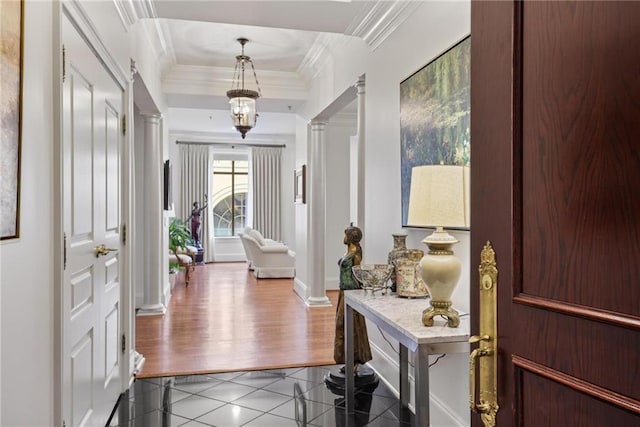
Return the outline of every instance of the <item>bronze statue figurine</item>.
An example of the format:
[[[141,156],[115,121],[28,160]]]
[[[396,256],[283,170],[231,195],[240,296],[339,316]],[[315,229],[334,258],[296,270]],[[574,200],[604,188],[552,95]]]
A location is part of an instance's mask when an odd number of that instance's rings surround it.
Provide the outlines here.
[[[360,313],[353,312],[354,365],[347,371],[344,365],[338,372],[330,371],[325,377],[325,385],[335,394],[344,395],[345,385],[345,375],[352,372],[355,377],[355,389],[371,392],[378,386],[379,380],[371,368],[363,365],[372,359],[365,319]],[[351,225],[344,231],[344,243],[347,247],[347,251],[338,262],[340,273],[340,287],[336,312],[336,322],[334,346],[334,359],[337,364],[345,364],[345,348],[344,319],[345,315],[344,292],[348,290],[360,289],[361,285],[353,276],[352,267],[360,264],[362,260],[362,250],[360,244],[362,237],[362,231],[357,227]]]
[[[340,270],[340,288],[336,313],[336,326],[334,348],[334,358],[337,363],[345,363],[344,337],[344,290],[359,289],[361,284],[353,277],[352,271],[352,267],[361,263],[362,259],[362,250],[360,244],[362,237],[362,232],[358,227],[350,226],[344,231],[344,244],[347,245],[347,251],[338,262]],[[365,318],[360,314],[354,311],[354,324],[353,328],[354,332],[354,372],[357,372],[358,366],[367,362],[372,359],[367,332]]]
[[[200,229],[201,222],[200,218],[202,211],[206,209],[208,205],[208,199],[205,193],[205,202],[204,206],[200,207],[198,202],[194,200],[192,212],[189,218],[191,222],[191,236],[193,240],[196,247],[200,247],[199,227]]]

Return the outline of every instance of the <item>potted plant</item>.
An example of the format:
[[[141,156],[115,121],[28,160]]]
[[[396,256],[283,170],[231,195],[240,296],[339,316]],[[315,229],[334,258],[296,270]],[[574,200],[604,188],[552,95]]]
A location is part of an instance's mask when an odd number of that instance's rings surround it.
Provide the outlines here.
[[[173,217],[169,225],[169,251],[177,256],[177,251],[181,249],[185,249],[187,245],[191,242],[191,237],[189,229],[185,221]],[[169,261],[169,280],[173,289],[175,281],[175,276],[181,269],[179,262]]]
[[[185,221],[181,220],[177,218],[173,218],[169,225],[169,249],[172,253],[176,254],[179,249],[186,249],[186,246],[191,243],[191,235],[188,227]]]

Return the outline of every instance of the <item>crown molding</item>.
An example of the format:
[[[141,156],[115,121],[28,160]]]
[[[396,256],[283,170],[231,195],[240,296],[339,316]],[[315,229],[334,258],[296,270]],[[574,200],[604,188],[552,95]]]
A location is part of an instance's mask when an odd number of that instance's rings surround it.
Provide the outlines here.
[[[162,48],[162,55],[159,55],[159,60],[162,72],[161,75],[165,73],[171,65],[177,62],[175,51],[168,26],[167,21],[163,19],[154,19],[153,23],[156,36],[159,43]]]
[[[151,18],[157,18],[157,14],[154,5],[153,0],[112,0],[118,12],[123,25],[127,28],[139,21],[140,19]]]
[[[176,143],[179,142],[209,143],[213,144],[217,143],[230,144],[234,144],[238,146],[262,144],[285,144],[295,142],[295,134],[264,134],[256,133],[254,128],[247,136],[247,140],[239,140],[239,135],[237,131],[221,132],[203,132],[179,130],[175,131],[169,130],[169,140]]]
[[[352,35],[361,38],[374,50],[391,34],[419,7],[421,2],[417,1],[396,0],[394,1],[378,1],[374,3],[368,8],[364,8],[354,19],[345,32],[346,35]]]
[[[113,75],[122,89],[126,88],[130,79],[130,74],[125,71],[107,47],[97,28],[89,17],[80,0],[69,0],[62,3],[64,12],[69,19],[75,25],[99,58]]]
[[[330,52],[328,48],[332,41],[339,37],[338,35],[327,33],[321,33],[316,38],[313,44],[299,66],[297,72],[303,79],[307,83],[313,80],[330,58]]]
[[[162,86],[165,93],[177,93],[207,95],[225,95],[232,85],[234,69],[229,67],[218,67],[183,65],[178,64],[170,68],[163,78]],[[260,88],[264,98],[306,99],[308,95],[308,89],[297,73],[263,70],[257,70],[260,84]]]

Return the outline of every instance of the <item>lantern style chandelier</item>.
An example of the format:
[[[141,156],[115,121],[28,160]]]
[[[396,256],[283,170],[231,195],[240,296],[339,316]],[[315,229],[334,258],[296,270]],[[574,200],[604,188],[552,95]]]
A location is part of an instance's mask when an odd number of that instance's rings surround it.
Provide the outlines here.
[[[240,133],[243,139],[245,139],[246,133],[254,127],[258,116],[256,108],[256,102],[257,98],[261,97],[261,93],[253,62],[250,57],[244,54],[244,46],[249,40],[245,38],[238,38],[237,40],[242,46],[242,54],[237,56],[232,84],[232,87],[226,94],[229,99],[230,108],[233,125]],[[245,69],[248,63],[251,65],[257,89],[257,90],[245,89]]]

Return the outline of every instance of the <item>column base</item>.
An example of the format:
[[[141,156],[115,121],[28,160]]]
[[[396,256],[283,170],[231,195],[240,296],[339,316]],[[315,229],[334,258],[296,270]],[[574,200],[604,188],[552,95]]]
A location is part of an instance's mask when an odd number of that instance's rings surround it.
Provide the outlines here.
[[[144,305],[137,310],[136,315],[140,316],[165,315],[166,309],[165,305],[161,304],[150,304],[148,305]]]
[[[134,365],[133,374],[136,375],[141,371],[146,361],[145,357],[141,354],[134,350]]]
[[[318,307],[328,307],[332,306],[332,304],[329,298],[325,296],[323,297],[308,297],[305,302],[305,304],[309,307],[313,308]]]

